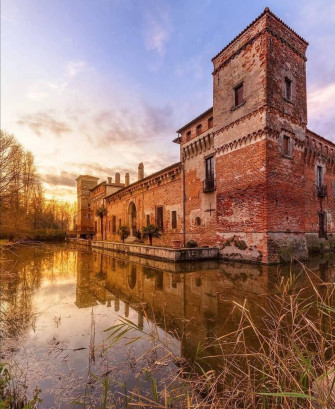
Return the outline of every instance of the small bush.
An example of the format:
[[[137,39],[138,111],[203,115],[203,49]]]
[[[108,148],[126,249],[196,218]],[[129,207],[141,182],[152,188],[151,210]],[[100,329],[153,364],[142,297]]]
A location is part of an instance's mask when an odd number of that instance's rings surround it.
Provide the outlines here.
[[[198,245],[196,241],[192,239],[191,238],[188,242],[187,240],[186,247],[189,248],[193,248],[198,247]]]

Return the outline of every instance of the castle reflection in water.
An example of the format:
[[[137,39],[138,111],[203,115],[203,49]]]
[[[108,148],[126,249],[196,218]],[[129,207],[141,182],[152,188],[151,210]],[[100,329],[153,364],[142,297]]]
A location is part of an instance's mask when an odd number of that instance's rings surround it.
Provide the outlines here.
[[[264,266],[210,261],[198,263],[183,263],[177,264],[124,255],[97,249],[93,252],[78,252],[77,273],[76,307],[85,308],[99,304],[105,304],[107,308],[111,308],[128,318],[130,309],[137,318],[138,327],[143,328],[144,314],[154,321],[164,330],[175,334],[181,341],[181,354],[185,357],[193,357],[198,344],[205,345],[212,339],[234,331],[240,319],[239,310],[232,308],[235,303],[246,306],[254,318],[261,320],[263,315],[262,308],[267,297],[276,293],[282,276],[296,275],[299,286],[310,286],[310,281],[304,273],[304,267],[298,263],[285,266]],[[332,255],[322,259],[316,259],[309,262],[308,268],[313,271],[312,278],[317,281],[335,282],[335,269]]]

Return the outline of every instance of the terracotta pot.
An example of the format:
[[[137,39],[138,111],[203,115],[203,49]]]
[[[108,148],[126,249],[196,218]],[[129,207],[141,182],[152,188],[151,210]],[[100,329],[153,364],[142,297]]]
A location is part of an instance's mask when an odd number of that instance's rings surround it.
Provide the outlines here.
[[[180,249],[181,247],[181,240],[173,240],[172,243],[173,248],[176,249]]]

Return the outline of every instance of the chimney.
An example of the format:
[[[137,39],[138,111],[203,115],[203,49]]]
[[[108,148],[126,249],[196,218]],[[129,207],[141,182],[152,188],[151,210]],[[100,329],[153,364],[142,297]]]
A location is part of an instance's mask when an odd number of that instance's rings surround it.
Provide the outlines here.
[[[108,184],[112,184],[112,177],[107,177],[107,180]]]
[[[144,167],[143,163],[140,163],[138,167],[138,180],[140,180],[144,178]]]
[[[120,174],[121,173],[117,172],[115,174],[115,184],[120,184]]]
[[[129,173],[126,173],[125,176],[125,186],[128,186],[129,184]]]

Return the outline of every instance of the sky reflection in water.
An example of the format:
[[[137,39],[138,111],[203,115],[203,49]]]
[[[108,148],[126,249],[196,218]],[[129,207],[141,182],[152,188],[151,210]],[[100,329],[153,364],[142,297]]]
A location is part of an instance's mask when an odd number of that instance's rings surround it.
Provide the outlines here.
[[[246,298],[248,307],[256,316],[265,296],[275,292],[281,275],[289,274],[289,266],[273,267],[213,262],[176,264],[100,251],[90,251],[62,246],[19,247],[15,265],[7,265],[1,279],[2,305],[6,312],[6,320],[1,324],[5,337],[1,349],[2,360],[16,362],[20,369],[16,370],[22,380],[26,382],[31,391],[36,385],[42,389],[42,408],[64,408],[79,407],[69,402],[77,398],[82,401],[86,392],[88,399],[101,399],[101,386],[89,376],[90,372],[101,378],[107,374],[117,403],[122,406],[124,388],[115,382],[125,383],[129,391],[140,384],[142,392],[151,387],[151,379],[146,369],[154,368],[154,376],[162,383],[170,376],[176,374],[178,369],[173,360],[164,361],[165,350],[159,348],[154,349],[141,360],[136,360],[155,345],[140,332],[128,334],[114,346],[107,348],[111,341],[107,339],[109,333],[103,330],[121,321],[120,316],[132,321],[146,332],[152,327],[150,321],[158,323],[158,334],[170,347],[175,357],[193,358],[200,342],[203,346],[214,336],[220,336],[233,330],[239,317],[232,312],[232,301],[242,304]],[[325,281],[335,281],[334,257],[329,255],[321,259],[315,259],[309,262],[309,267]],[[298,263],[292,267],[296,275],[302,272],[302,267]],[[142,336],[137,342],[126,345],[133,337]],[[301,273],[299,285],[305,285],[305,277]]]

